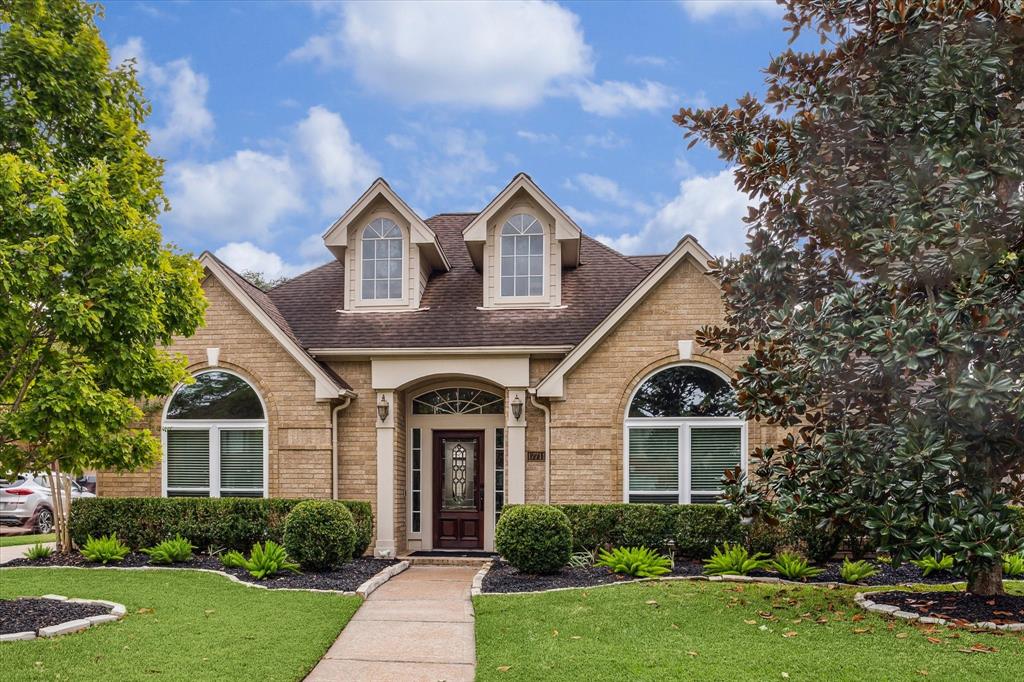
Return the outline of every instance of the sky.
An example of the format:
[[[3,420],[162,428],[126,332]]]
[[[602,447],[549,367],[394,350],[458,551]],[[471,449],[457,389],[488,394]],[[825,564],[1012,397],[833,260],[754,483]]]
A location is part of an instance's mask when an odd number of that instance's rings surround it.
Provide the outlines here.
[[[320,236],[377,177],[384,177],[419,215],[480,210],[520,171],[528,173],[587,233],[628,254],[666,253],[688,232],[714,254],[736,254],[744,249],[746,198],[735,189],[729,166],[702,143],[689,151],[682,131],[670,118],[680,107],[731,104],[747,92],[763,93],[763,68],[788,46],[779,6],[760,0],[698,0],[654,3],[498,2],[376,3],[224,2],[108,2],[100,26],[115,65],[133,58],[153,110],[145,126],[152,136],[150,151],[166,160],[164,185],[172,208],[161,220],[166,240],[196,254],[209,249],[238,270],[257,270],[270,277],[292,276],[332,258]]]

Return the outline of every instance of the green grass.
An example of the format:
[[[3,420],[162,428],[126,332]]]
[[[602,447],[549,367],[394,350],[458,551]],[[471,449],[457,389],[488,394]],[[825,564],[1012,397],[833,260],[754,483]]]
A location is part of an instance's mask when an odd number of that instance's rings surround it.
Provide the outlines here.
[[[238,585],[218,575],[192,571],[133,571],[18,568],[0,570],[0,598],[54,593],[83,598],[102,598],[125,604],[129,615],[120,622],[98,626],[84,632],[48,640],[5,643],[0,647],[0,668],[10,679],[141,680],[298,680],[311,670],[358,608],[360,598],[322,593],[263,590]]]
[[[1019,681],[1024,667],[1024,637],[1020,634],[979,634],[894,621],[863,612],[853,604],[854,589],[793,588],[765,585],[672,581],[517,596],[484,596],[475,598],[478,680],[727,680],[731,682],[750,680],[954,680]],[[962,653],[976,642],[997,649],[994,653]],[[1009,592],[1024,593],[1024,583],[1007,583]]]
[[[33,545],[37,543],[56,542],[55,534],[49,534],[10,535],[0,536],[0,547],[24,545]]]

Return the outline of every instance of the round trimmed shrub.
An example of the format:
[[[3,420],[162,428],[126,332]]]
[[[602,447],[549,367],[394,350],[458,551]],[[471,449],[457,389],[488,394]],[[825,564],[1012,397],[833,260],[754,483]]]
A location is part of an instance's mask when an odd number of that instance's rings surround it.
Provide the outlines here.
[[[495,548],[513,566],[524,573],[539,574],[555,573],[568,563],[571,554],[573,539],[569,520],[564,512],[554,506],[538,505],[517,505],[504,507],[495,531]]]
[[[290,558],[306,570],[326,570],[351,559],[356,541],[356,527],[352,514],[342,502],[322,500],[307,500],[296,505],[286,517],[284,525],[283,544]]]

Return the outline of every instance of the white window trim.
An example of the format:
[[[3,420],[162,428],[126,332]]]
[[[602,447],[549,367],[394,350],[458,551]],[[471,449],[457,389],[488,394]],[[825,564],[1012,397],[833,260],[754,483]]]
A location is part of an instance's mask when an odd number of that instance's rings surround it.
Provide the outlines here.
[[[535,308],[538,304],[550,304],[550,270],[551,266],[550,245],[551,235],[547,225],[541,217],[528,207],[511,207],[503,216],[494,233],[494,264],[495,273],[493,277],[494,294],[493,299],[493,305],[512,307],[518,306]],[[542,237],[542,294],[533,296],[505,296],[501,294],[502,266],[502,241],[504,224],[513,216],[521,214],[528,215],[538,222],[541,227]]]
[[[376,211],[355,226],[354,250],[353,255],[355,275],[350,283],[353,288],[353,299],[355,307],[378,310],[388,310],[409,308],[409,275],[411,251],[409,230],[393,213],[386,211]],[[402,233],[401,298],[394,299],[363,298],[363,254],[363,235],[367,227],[375,221],[382,218],[393,222]]]
[[[268,423],[266,418],[258,420],[242,420],[236,419],[214,420],[168,419],[167,412],[174,397],[185,384],[179,384],[165,402],[162,414],[161,445],[161,497],[168,497],[167,472],[167,433],[171,430],[207,430],[209,434],[210,453],[209,472],[209,488],[171,488],[173,492],[194,493],[206,493],[210,497],[221,497],[222,490],[220,484],[220,430],[258,430],[262,431],[263,451],[263,466],[262,497],[269,498],[269,460]],[[193,376],[197,377],[203,374],[216,371],[236,376],[247,384],[253,390],[260,402],[264,415],[268,414],[266,404],[256,387],[250,381],[240,374],[220,367],[197,371]],[[246,489],[232,488],[230,492],[261,492],[253,488]]]

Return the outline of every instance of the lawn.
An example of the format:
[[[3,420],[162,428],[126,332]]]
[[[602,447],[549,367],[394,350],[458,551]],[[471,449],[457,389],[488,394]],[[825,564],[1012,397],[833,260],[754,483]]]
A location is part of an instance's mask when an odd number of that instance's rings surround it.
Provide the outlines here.
[[[763,585],[673,581],[518,596],[482,596],[474,599],[477,629],[478,680],[702,680],[912,680],[930,679],[953,680],[1019,681],[1024,664],[1024,634],[981,634],[896,622],[860,611],[852,605],[853,589],[789,588]],[[976,643],[997,649],[989,653],[963,653]],[[1009,590],[1024,594],[1024,584],[1017,582]]]
[[[54,534],[49,534],[8,535],[0,536],[0,547],[23,545],[33,545],[37,543],[55,542],[56,538]]]
[[[5,643],[0,646],[0,667],[10,679],[215,680],[299,680],[317,663],[360,604],[360,598],[322,593],[261,590],[238,585],[218,575],[194,571],[132,571],[20,568],[0,570],[0,598],[56,593],[74,597],[106,599],[125,604],[129,613],[124,620],[51,640]]]

